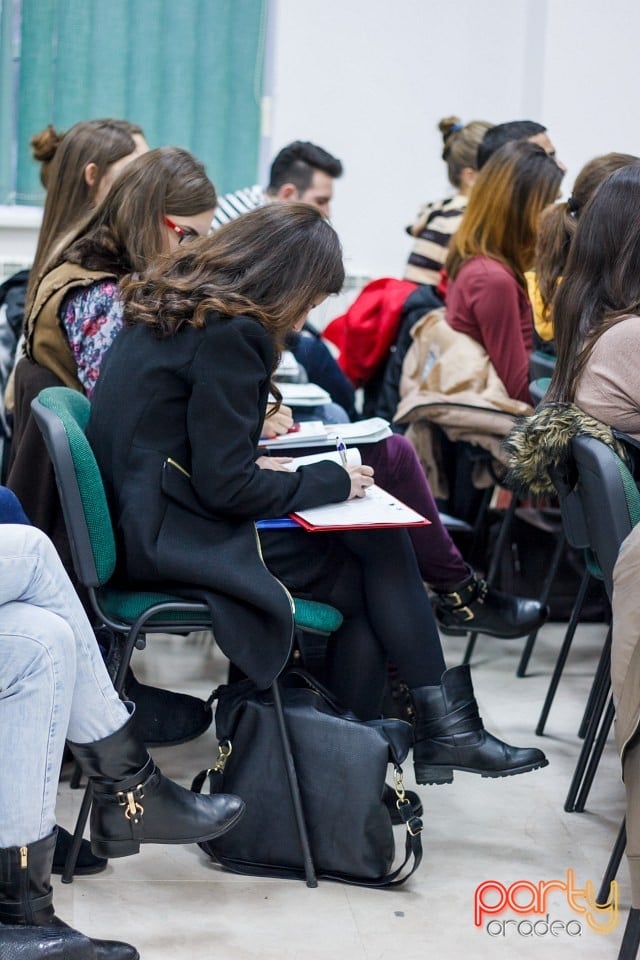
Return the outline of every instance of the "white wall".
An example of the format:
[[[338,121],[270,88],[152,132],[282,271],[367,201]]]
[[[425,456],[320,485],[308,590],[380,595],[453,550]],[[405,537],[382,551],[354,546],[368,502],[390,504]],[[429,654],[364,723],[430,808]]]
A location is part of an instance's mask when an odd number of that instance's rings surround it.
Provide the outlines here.
[[[42,209],[38,207],[16,206],[0,206],[0,282],[8,276],[30,264],[34,254],[37,243],[37,238],[42,216]]]
[[[333,220],[342,238],[349,269],[375,276],[400,276],[411,241],[403,232],[421,204],[449,192],[436,123],[447,114],[496,122],[526,118],[545,123],[561,157],[569,168],[565,182],[567,190],[584,162],[597,154],[617,150],[640,153],[636,97],[640,3],[629,0],[394,0],[271,0],[273,40],[271,155],[293,139],[310,139],[342,158],[346,173],[336,186]]]
[[[349,272],[373,276],[400,275],[411,243],[404,230],[421,204],[449,192],[437,126],[439,118],[454,113],[464,120],[483,119],[497,122],[524,117],[546,123],[560,155],[569,168],[565,183],[567,190],[584,161],[611,149],[640,154],[640,125],[637,105],[640,4],[637,0],[294,0],[269,0],[272,46],[268,82],[272,96],[269,138],[263,145],[263,183],[270,157],[293,139],[310,139],[342,158],[347,172],[337,184],[333,218],[343,240]],[[0,258],[22,260],[35,245],[37,217],[18,225],[11,211],[0,211]]]

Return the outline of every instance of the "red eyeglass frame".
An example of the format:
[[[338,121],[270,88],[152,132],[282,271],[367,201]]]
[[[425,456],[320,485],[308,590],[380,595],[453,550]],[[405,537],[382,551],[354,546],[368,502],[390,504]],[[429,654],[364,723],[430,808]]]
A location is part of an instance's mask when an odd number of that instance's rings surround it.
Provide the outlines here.
[[[177,224],[165,215],[164,218],[164,223],[177,234],[179,243],[182,243],[183,240],[187,238],[193,238],[197,236],[197,232],[184,228]]]

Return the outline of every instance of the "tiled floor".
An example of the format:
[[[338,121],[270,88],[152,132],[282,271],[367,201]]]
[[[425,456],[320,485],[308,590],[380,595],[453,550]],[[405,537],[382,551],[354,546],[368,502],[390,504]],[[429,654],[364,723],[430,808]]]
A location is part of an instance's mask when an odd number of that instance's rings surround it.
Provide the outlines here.
[[[425,807],[424,864],[400,891],[372,891],[323,881],[315,891],[298,882],[245,878],[224,873],[193,847],[143,847],[141,855],[111,862],[105,873],[64,886],[55,881],[58,914],[87,933],[123,938],[136,945],[143,960],[349,960],[470,958],[573,957],[615,960],[628,910],[629,890],[626,862],[619,871],[619,923],[613,932],[600,935],[589,928],[586,915],[576,912],[560,889],[551,892],[543,915],[518,915],[509,909],[474,926],[474,891],[484,880],[496,880],[506,888],[518,881],[565,880],[570,868],[580,889],[589,881],[597,890],[623,814],[624,798],[613,741],[608,744],[584,814],[563,812],[563,803],[578,753],[577,730],[604,634],[602,625],[584,625],[579,630],[543,740],[532,735],[564,628],[550,624],[541,632],[527,678],[514,677],[522,642],[480,638],[474,660],[474,682],[486,725],[493,732],[516,743],[542,745],[551,763],[545,770],[496,781],[459,773],[451,786],[421,788]],[[137,655],[136,672],[141,679],[204,695],[224,676],[226,665],[221,653],[202,642],[158,637],[147,652]],[[186,784],[216,753],[213,729],[192,744],[154,752],[164,771]],[[80,797],[64,783],[60,787],[59,821],[71,827]],[[460,662],[465,641],[447,638],[444,643],[450,665]],[[397,846],[404,846],[401,828],[397,828]],[[518,903],[527,902],[521,889]]]

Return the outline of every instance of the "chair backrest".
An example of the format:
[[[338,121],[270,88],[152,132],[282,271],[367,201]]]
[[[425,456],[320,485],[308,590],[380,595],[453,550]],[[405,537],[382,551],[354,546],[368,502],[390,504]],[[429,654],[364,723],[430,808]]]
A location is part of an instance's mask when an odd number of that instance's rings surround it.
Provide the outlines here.
[[[543,376],[531,381],[529,385],[530,395],[535,406],[538,406],[544,399],[549,387],[551,380],[550,376]]]
[[[549,378],[553,375],[556,363],[556,357],[541,350],[537,349],[530,354],[529,361],[529,379],[533,381],[543,378]]]
[[[588,545],[597,559],[607,592],[611,600],[613,581],[613,571],[622,543],[640,519],[640,494],[633,477],[624,463],[611,447],[591,436],[579,435],[571,440],[572,456],[577,473],[577,482],[575,490],[581,504],[589,541]]]
[[[114,573],[116,559],[116,549],[112,523],[102,479],[95,457],[85,434],[90,412],[90,402],[84,395],[66,387],[50,387],[41,391],[31,404],[33,416],[43,435],[55,473],[76,573],[81,583],[86,587],[95,588],[107,582]]]

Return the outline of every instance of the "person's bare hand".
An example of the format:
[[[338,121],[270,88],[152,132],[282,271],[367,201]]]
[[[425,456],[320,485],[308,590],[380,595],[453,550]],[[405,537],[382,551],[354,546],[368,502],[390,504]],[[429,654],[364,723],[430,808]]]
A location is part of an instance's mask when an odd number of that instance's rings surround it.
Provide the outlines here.
[[[261,469],[266,469],[283,472],[290,472],[286,465],[291,463],[293,459],[292,457],[281,457],[261,456],[256,461],[256,465]]]
[[[288,433],[294,421],[291,408],[282,404],[277,412],[273,412],[273,406],[268,407],[262,429],[262,436],[269,439]]]
[[[372,467],[366,465],[346,466],[345,468],[350,475],[351,483],[351,490],[348,499],[360,498],[366,495],[366,491],[374,482],[374,472]]]

